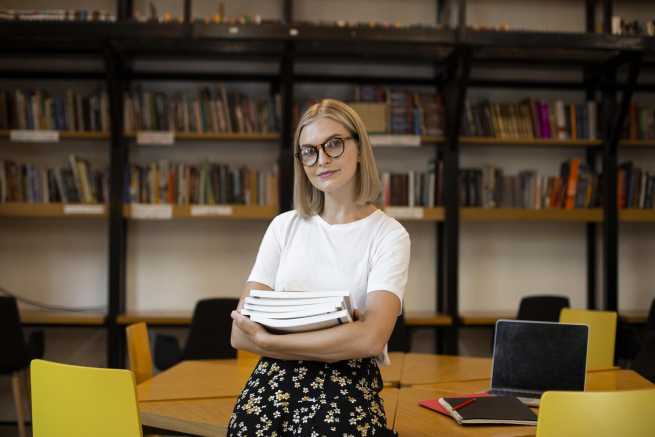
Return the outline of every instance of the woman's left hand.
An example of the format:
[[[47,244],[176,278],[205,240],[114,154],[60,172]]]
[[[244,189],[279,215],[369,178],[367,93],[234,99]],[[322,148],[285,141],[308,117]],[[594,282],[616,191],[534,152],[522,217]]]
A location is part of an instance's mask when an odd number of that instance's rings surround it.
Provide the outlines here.
[[[234,320],[238,328],[255,344],[259,347],[264,348],[265,344],[265,340],[269,334],[263,326],[257,323],[252,321],[247,317],[234,310],[231,314],[232,319]]]

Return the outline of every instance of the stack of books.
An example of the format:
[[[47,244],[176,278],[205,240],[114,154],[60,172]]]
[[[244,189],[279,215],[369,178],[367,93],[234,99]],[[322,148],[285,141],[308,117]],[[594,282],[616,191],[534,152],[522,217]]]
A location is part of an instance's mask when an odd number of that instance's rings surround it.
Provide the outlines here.
[[[249,316],[251,320],[275,331],[282,332],[298,332],[311,331],[328,328],[340,324],[353,322],[353,315],[349,292],[345,291],[277,291],[251,290],[249,296],[245,300],[244,306],[241,310],[241,314]]]

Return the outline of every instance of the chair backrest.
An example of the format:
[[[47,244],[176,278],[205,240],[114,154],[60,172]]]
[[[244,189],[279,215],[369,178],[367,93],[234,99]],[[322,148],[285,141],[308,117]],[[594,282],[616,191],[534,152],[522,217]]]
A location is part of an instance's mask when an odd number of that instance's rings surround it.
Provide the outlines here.
[[[14,297],[0,296],[0,332],[2,332],[2,343],[0,346],[2,353],[0,353],[0,373],[10,373],[27,367],[29,363],[29,355],[19,316],[18,306]]]
[[[524,296],[520,302],[517,317],[518,320],[526,320],[537,321],[554,322],[558,321],[561,309],[570,306],[569,298],[565,296],[545,295]]]
[[[655,332],[655,300],[654,298],[651,304],[649,313],[646,325],[646,328],[648,331]]]
[[[119,369],[107,369],[77,366],[56,363],[43,360],[33,360],[31,364],[32,420],[34,437],[84,437],[88,436],[105,437],[142,437],[142,433],[137,404],[134,377],[132,371]]]
[[[545,392],[540,401],[536,437],[559,437],[564,436],[587,437],[640,437],[653,435],[655,428],[655,389],[642,390],[603,392],[563,392],[557,391]]]
[[[141,322],[130,325],[126,328],[127,345],[129,364],[129,368],[135,375],[136,385],[153,377],[153,363],[149,340],[147,323]]]
[[[410,348],[410,342],[409,333],[405,321],[404,314],[403,314],[397,318],[394,328],[388,342],[388,352],[409,352]]]
[[[183,359],[215,359],[236,358],[236,350],[231,347],[230,341],[232,322],[230,314],[237,306],[238,298],[212,298],[198,301],[194,310],[191,326],[183,354]]]
[[[641,342],[640,349],[632,363],[631,368],[653,383],[655,384],[655,331],[647,331]]]
[[[614,367],[614,359],[616,335],[617,317],[616,312],[606,311],[599,311],[575,309],[564,308],[561,312],[559,321],[563,323],[574,323],[585,324],[589,326],[589,344],[587,352],[587,370],[608,369]]]

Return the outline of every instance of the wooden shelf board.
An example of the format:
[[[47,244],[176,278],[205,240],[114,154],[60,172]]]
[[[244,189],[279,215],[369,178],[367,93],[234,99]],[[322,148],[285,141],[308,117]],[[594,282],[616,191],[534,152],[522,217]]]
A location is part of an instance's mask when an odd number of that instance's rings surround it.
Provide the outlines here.
[[[445,216],[445,212],[443,207],[435,207],[431,208],[417,207],[393,206],[386,206],[384,209],[387,214],[399,220],[406,221],[443,221]]]
[[[200,215],[192,213],[192,205],[173,205],[172,210],[172,215],[171,219],[210,219],[239,220],[249,219],[254,220],[265,220],[274,218],[279,212],[278,206],[263,206],[241,205],[195,205],[201,207],[205,206],[210,207],[214,206],[231,208],[231,213],[226,215],[218,214]],[[133,218],[130,204],[124,207],[124,214],[126,218]]]
[[[452,319],[449,315],[437,313],[430,311],[409,311],[405,313],[405,322],[407,326],[421,327],[452,326]]]
[[[464,311],[466,312],[461,312],[459,317],[462,324],[466,326],[491,326],[495,324],[498,319],[513,319],[517,316],[515,313],[511,314],[509,312],[477,311]]]
[[[192,311],[128,311],[128,312],[117,317],[117,323],[121,325],[128,325],[133,323],[144,322],[150,325],[178,325],[185,326],[191,324]]]
[[[23,217],[27,218],[31,217],[40,218],[63,218],[80,217],[96,219],[107,217],[107,209],[104,205],[86,204],[74,204],[50,203],[46,204],[42,203],[5,203],[0,205],[0,217]],[[99,214],[94,214],[79,212],[72,210],[67,211],[67,207],[78,207],[82,209],[86,207],[94,208],[97,207],[102,207],[103,212]]]
[[[43,325],[79,325],[100,326],[104,324],[106,314],[98,312],[73,312],[53,311],[20,309],[20,316],[22,324]]]
[[[460,137],[459,142],[466,145],[505,145],[528,146],[565,146],[586,147],[597,146],[603,143],[599,140],[568,140],[546,139],[524,138],[507,138],[485,137]]]
[[[98,132],[84,131],[59,131],[60,139],[73,140],[108,140],[110,137],[110,133],[97,131]],[[10,130],[2,129],[4,130],[0,130],[0,138],[9,138],[10,134]]]
[[[629,323],[639,324],[646,323],[648,316],[648,310],[626,310],[624,311],[619,311],[619,317],[622,322]]]
[[[602,222],[602,209],[576,209],[570,210],[550,208],[537,210],[535,209],[510,208],[461,208],[460,215],[462,221],[552,221],[575,222]]]
[[[655,148],[655,140],[621,140],[619,144],[619,147],[634,147]]]
[[[619,211],[619,220],[623,222],[655,222],[655,209],[623,209]]]
[[[175,132],[175,141],[274,141],[279,140],[280,137],[278,133],[209,133],[187,132]],[[129,138],[135,138],[137,133],[130,132],[124,135]]]

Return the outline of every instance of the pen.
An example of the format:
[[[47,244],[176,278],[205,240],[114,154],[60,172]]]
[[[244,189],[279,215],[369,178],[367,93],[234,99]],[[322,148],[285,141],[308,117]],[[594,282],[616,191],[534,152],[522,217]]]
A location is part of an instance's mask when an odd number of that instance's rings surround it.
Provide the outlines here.
[[[472,398],[467,400],[466,400],[452,407],[453,408],[451,409],[456,411],[472,403],[476,400],[476,398]]]

